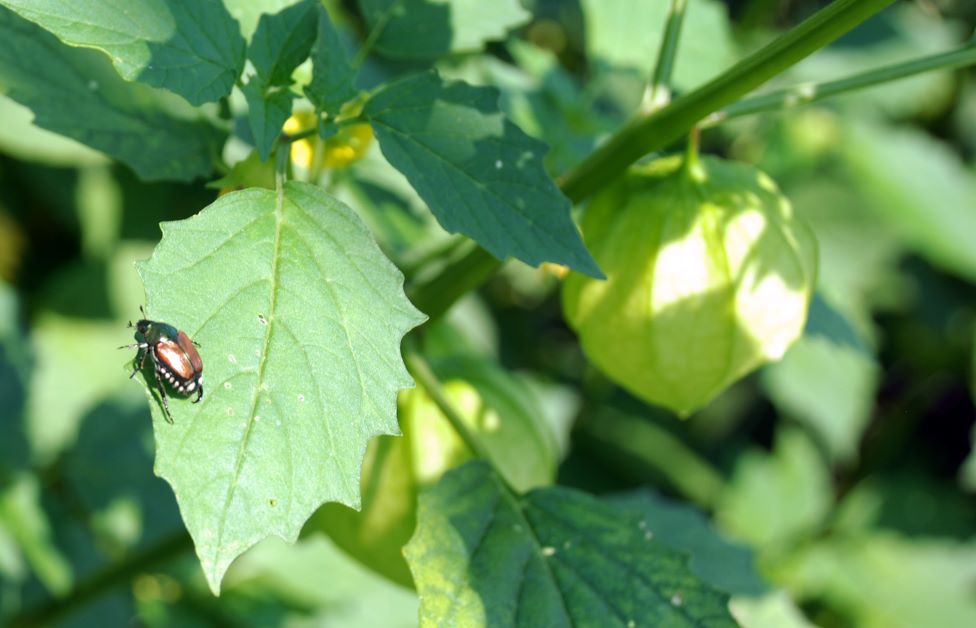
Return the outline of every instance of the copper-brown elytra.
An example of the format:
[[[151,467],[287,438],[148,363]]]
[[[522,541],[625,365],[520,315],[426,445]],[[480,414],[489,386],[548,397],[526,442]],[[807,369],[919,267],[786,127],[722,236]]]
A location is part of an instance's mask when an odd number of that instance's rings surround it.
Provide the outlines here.
[[[167,381],[173,389],[183,395],[188,395],[196,392],[197,396],[193,403],[198,403],[203,397],[202,373],[203,369],[202,360],[193,341],[185,333],[166,323],[145,319],[136,321],[134,337],[137,342],[119,348],[139,348],[136,358],[138,365],[131,374],[130,379],[143,369],[146,357],[150,357],[154,365],[154,372],[167,422],[173,422],[168,406],[167,397],[163,380]],[[145,317],[145,312],[140,305],[140,310]],[[134,327],[130,321],[129,327]]]

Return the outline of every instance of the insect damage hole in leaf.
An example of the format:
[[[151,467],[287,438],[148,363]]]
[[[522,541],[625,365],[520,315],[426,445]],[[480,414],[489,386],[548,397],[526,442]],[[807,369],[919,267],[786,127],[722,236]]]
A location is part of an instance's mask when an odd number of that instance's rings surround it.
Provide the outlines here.
[[[324,501],[359,506],[359,473],[366,444],[373,435],[397,433],[395,391],[413,385],[399,357],[402,336],[425,319],[402,294],[403,275],[383,255],[354,211],[313,185],[289,181],[280,192],[254,188],[223,196],[189,220],[163,224],[163,237],[151,259],[138,265],[146,288],[149,314],[179,326],[200,343],[208,394],[198,406],[181,399],[170,403],[174,425],[163,423],[161,410],[153,405],[157,446],[156,472],[171,484],[211,588],[218,593],[222,576],[233,559],[266,536],[276,535],[293,542],[306,518]]]

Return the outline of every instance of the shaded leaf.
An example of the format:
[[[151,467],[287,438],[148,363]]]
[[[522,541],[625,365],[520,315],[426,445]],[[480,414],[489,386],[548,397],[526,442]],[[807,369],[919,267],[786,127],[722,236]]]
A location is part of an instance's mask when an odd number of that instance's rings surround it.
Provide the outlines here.
[[[497,0],[488,3],[477,0],[358,0],[370,29],[383,28],[374,48],[378,53],[400,59],[432,58],[450,52],[481,50],[486,41],[505,38],[507,31],[527,21],[530,15],[517,0]]]
[[[251,189],[225,195],[190,220],[163,224],[163,237],[152,258],[138,267],[147,291],[147,313],[153,318],[173,323],[200,343],[207,394],[199,405],[177,397],[169,401],[175,423],[166,423],[158,403],[152,402],[157,444],[156,472],[171,483],[211,588],[218,592],[221,578],[231,561],[262,538],[274,535],[293,541],[307,518],[321,503],[332,500],[358,507],[360,466],[368,439],[380,433],[396,433],[395,390],[412,385],[398,354],[401,336],[424,319],[402,294],[402,274],[384,258],[360,219],[349,208],[310,184],[290,182],[279,192]]]
[[[535,490],[522,497],[513,496],[484,462],[474,462],[451,472],[420,498],[417,531],[405,550],[421,599],[421,625],[632,626],[736,626],[726,607],[727,597],[698,580],[688,568],[686,557],[656,540],[641,516],[610,505],[582,493],[558,487]]]
[[[312,53],[313,68],[311,81],[304,89],[305,94],[317,109],[326,112],[332,116],[338,114],[342,105],[356,96],[358,91],[355,87],[356,69],[351,65],[347,53],[327,12],[320,11],[318,19],[318,34]]]
[[[693,506],[666,499],[647,489],[608,496],[607,500],[611,503],[639,514],[657,539],[676,549],[690,555],[689,567],[696,576],[713,587],[731,594],[746,595],[757,595],[766,591],[766,585],[754,567],[752,553],[748,548],[731,542],[722,537],[712,526],[703,513]]]
[[[122,5],[98,0],[0,0],[2,4],[54,34],[67,45],[98,49],[109,55],[119,74],[127,80],[136,80],[180,94],[194,105],[215,101],[229,94],[243,67],[245,45],[238,26],[219,0],[197,0],[190,2],[175,0],[126,0]]]
[[[189,180],[211,172],[211,157],[222,140],[221,133],[204,121],[178,118],[169,112],[159,100],[159,93],[143,86],[122,81],[100,53],[69,48],[37,26],[0,7],[0,40],[5,42],[0,48],[0,91],[34,111],[36,125],[72,138],[101,151],[131,167],[144,180],[172,179]]]
[[[32,121],[34,116],[28,108],[7,97],[0,96],[0,117],[4,122],[0,127],[0,151],[10,156],[26,161],[32,161],[58,167],[80,167],[107,163],[108,159],[102,154],[72,139],[35,126]]]
[[[294,95],[286,89],[277,89],[266,93],[257,81],[251,80],[242,89],[248,104],[248,121],[260,159],[263,161],[267,160],[273,146],[281,133],[282,127],[291,113]]]
[[[391,83],[369,100],[363,112],[374,128],[384,156],[405,175],[447,231],[467,234],[501,260],[510,255],[534,266],[546,261],[563,264],[597,278],[602,276],[570,216],[570,203],[543,169],[544,144],[524,134],[497,110],[498,90],[473,86],[460,82],[444,83],[436,73],[425,73]]]
[[[868,357],[873,357],[873,352],[852,324],[843,313],[838,310],[817,291],[813,296],[811,302],[804,334],[808,336],[826,339],[835,345],[853,350],[863,354]]]
[[[241,32],[245,40],[250,41],[256,29],[261,16],[265,14],[274,14],[303,0],[222,0],[229,14],[239,23]]]
[[[296,67],[306,59],[316,38],[318,10],[319,3],[315,0],[305,0],[274,15],[262,15],[248,50],[248,58],[254,66],[262,86],[288,86],[291,82],[291,76]]]

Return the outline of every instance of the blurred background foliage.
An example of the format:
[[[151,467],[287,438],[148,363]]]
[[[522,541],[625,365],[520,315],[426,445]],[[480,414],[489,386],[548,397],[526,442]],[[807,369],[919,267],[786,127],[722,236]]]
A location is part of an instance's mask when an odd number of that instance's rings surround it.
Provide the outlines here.
[[[728,585],[739,621],[754,626],[976,626],[976,411],[976,70],[926,74],[785,113],[741,118],[704,132],[703,150],[754,163],[772,176],[816,234],[820,249],[819,285],[805,335],[782,360],[743,380],[686,422],[634,400],[589,366],[560,314],[557,275],[511,263],[426,332],[429,358],[473,428],[491,435],[489,448],[514,485],[525,488],[553,481],[607,495],[640,488],[669,506],[676,544],[684,527],[713,525],[737,545],[711,569],[746,575]],[[399,403],[405,439],[380,438],[367,458],[363,514],[329,504],[310,521],[299,545],[265,542],[232,566],[219,601],[208,593],[169,488],[152,474],[153,444],[144,393],[126,377],[132,355],[114,349],[130,340],[125,322],[136,317],[144,296],[132,263],[148,257],[159,236],[158,222],[189,217],[217,196],[206,184],[148,183],[90,149],[32,126],[30,111],[0,96],[0,619],[34,608],[53,609],[62,625],[309,625],[414,625],[418,604],[399,550],[412,531],[416,492],[466,456],[422,389],[406,392]],[[523,129],[549,143],[548,166],[555,175],[574,165],[637,107],[656,51],[665,2],[643,2],[637,15],[594,0],[525,0],[532,18],[506,41],[438,62],[443,74],[501,88],[504,109]],[[782,77],[772,87],[824,80],[958,46],[973,35],[976,7],[970,0],[900,2]],[[373,146],[363,159],[331,174],[327,187],[361,213],[388,254],[413,279],[432,272],[464,247],[438,229],[416,196]],[[703,82],[824,3],[805,0],[691,1],[674,81],[678,93]],[[248,30],[257,7],[274,12],[287,1],[229,2]],[[403,69],[402,62],[370,58],[363,70],[376,83]],[[352,2],[336,4],[350,39],[362,36],[363,20]],[[70,606],[49,603],[74,588]]]

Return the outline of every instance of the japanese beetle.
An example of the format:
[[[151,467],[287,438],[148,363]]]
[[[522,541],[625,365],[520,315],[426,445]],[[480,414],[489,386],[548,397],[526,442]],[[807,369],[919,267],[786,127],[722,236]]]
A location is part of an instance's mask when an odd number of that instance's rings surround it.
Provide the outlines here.
[[[203,397],[202,373],[203,367],[202,360],[193,341],[185,333],[166,323],[145,319],[136,321],[134,338],[137,342],[119,348],[139,348],[136,358],[138,365],[130,375],[130,379],[142,370],[147,356],[151,358],[154,365],[154,372],[167,421],[173,423],[168,407],[167,397],[163,380],[167,381],[173,389],[183,395],[188,395],[196,392],[197,396],[193,403],[198,403]],[[129,327],[134,327],[130,321]],[[144,310],[140,307],[144,317]]]

